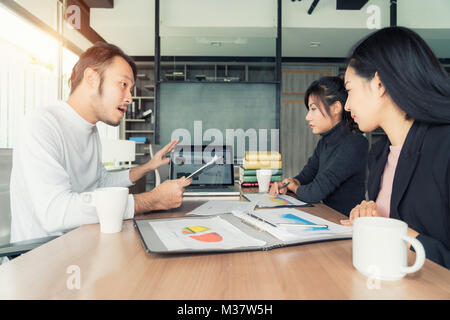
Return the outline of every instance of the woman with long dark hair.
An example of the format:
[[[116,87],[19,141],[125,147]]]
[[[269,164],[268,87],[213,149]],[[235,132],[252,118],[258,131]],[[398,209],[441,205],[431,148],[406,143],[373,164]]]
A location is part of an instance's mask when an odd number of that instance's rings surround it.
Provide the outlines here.
[[[350,220],[341,221],[349,225],[354,218],[365,216],[381,216],[404,220],[408,225],[410,235],[419,239],[424,246],[428,258],[450,269],[450,103],[450,79],[429,47],[421,37],[411,30],[401,27],[392,27],[379,30],[361,41],[351,52],[345,76],[345,85],[348,92],[348,97],[345,109],[350,111],[361,131],[369,132],[381,126],[387,136],[372,146],[369,157],[368,201],[363,201],[350,212]]]
[[[306,118],[314,134],[319,134],[323,137],[319,141],[314,152],[301,172],[295,178],[287,178],[280,182],[275,182],[269,191],[273,195],[284,194],[289,190],[295,193],[300,200],[312,203],[321,202],[348,216],[353,207],[365,198],[366,163],[368,152],[368,143],[366,138],[361,135],[349,113],[344,110],[347,97],[343,79],[339,77],[323,77],[311,83],[304,96],[305,105],[308,110]],[[278,189],[289,181],[287,188]]]

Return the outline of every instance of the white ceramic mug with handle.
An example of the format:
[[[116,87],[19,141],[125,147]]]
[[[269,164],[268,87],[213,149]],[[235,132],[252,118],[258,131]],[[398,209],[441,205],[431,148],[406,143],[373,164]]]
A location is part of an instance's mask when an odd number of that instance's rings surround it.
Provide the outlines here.
[[[81,194],[81,198],[85,203],[96,207],[97,212],[100,224],[100,231],[103,233],[112,233],[121,232],[123,220],[127,204],[129,191],[128,188],[122,187],[106,187],[97,189],[92,192],[86,192]]]
[[[425,261],[425,253],[423,245],[415,238],[408,235],[408,227],[405,222],[395,219],[380,217],[361,217],[355,219],[353,223],[353,264],[355,268],[365,275],[380,280],[399,280],[407,274],[416,272],[422,267]],[[407,266],[408,246],[410,242],[416,253],[416,258],[415,263],[411,266]]]

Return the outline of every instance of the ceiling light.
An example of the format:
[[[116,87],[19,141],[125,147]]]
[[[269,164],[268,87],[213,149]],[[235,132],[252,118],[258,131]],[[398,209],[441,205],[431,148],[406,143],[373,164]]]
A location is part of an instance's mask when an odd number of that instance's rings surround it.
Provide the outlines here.
[[[310,42],[310,46],[311,48],[315,48],[320,47],[320,44],[322,43],[318,42]]]

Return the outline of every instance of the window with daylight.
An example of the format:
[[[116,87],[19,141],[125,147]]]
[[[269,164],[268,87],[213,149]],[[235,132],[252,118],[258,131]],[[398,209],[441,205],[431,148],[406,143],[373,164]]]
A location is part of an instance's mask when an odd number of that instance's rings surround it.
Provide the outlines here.
[[[0,4],[0,148],[13,148],[20,132],[24,117],[30,110],[51,104],[59,99],[66,100],[70,92],[68,81],[71,75],[72,69],[79,57],[70,50],[64,47],[62,51],[62,89],[60,95],[58,87],[59,79],[58,61],[59,57],[58,40],[24,18]],[[106,125],[102,123],[98,123],[99,132],[101,137],[116,139],[119,137],[119,128]]]
[[[36,107],[50,103],[57,99],[58,83],[56,66],[58,50],[58,44],[57,40],[49,36],[34,26],[7,9],[0,6],[0,92],[0,147],[12,148],[19,132],[20,125],[25,114]]]

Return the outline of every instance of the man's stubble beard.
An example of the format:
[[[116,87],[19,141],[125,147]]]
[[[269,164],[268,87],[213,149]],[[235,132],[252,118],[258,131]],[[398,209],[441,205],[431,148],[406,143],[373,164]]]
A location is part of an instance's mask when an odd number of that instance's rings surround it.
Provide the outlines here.
[[[107,111],[107,108],[103,105],[102,101],[103,99],[103,77],[101,77],[101,79],[98,90],[97,95],[93,97],[95,108],[97,112],[98,117],[99,121],[100,121],[108,125],[110,125],[116,127],[120,125],[120,120],[116,123],[109,121],[107,117],[108,113],[104,111]]]

